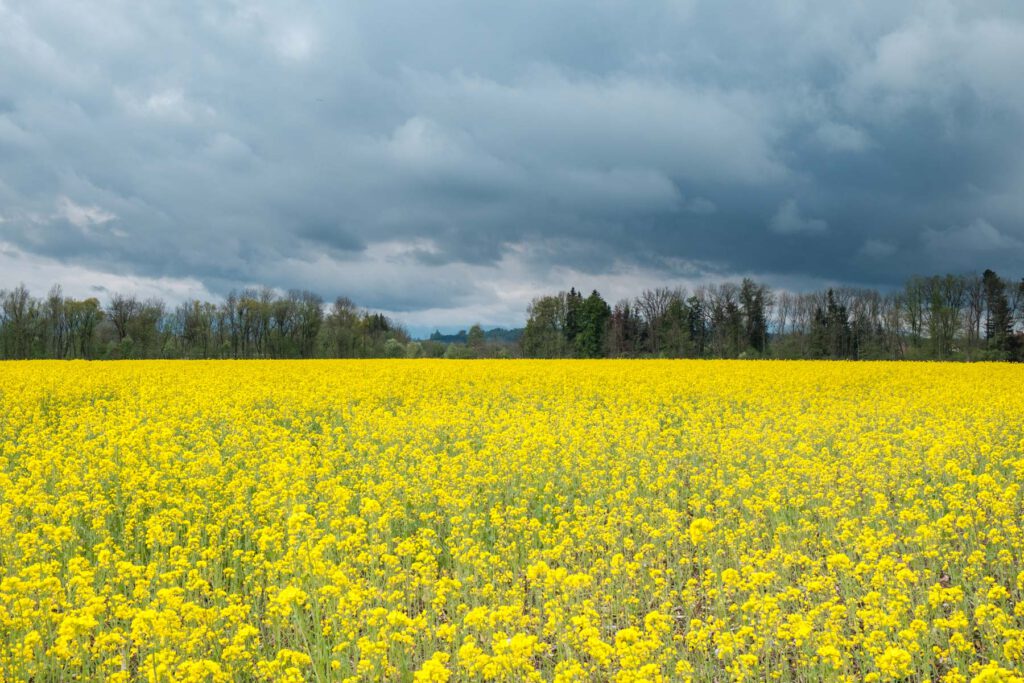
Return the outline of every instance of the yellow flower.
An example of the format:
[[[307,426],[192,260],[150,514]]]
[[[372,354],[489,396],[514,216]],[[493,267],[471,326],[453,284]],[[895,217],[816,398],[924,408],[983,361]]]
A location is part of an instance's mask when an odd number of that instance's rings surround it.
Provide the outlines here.
[[[883,653],[875,657],[875,663],[881,673],[887,678],[895,680],[911,674],[913,658],[909,652],[904,649],[890,646],[886,648]]]
[[[609,681],[792,680],[811,675],[836,680],[1018,681],[1024,661],[1024,573],[1018,568],[1024,499],[1024,366],[997,364],[792,363],[661,361],[383,361],[4,363],[0,378],[0,629],[5,637],[0,669],[9,680],[50,680],[55,669],[80,680],[368,680]]]
[[[706,518],[696,518],[690,523],[688,531],[691,542],[695,545],[699,545],[704,542],[707,535],[715,526],[714,522]]]
[[[425,661],[419,670],[414,673],[414,680],[417,683],[447,683],[451,675],[451,673],[446,665],[450,658],[449,654],[445,652],[435,652],[430,658]]]

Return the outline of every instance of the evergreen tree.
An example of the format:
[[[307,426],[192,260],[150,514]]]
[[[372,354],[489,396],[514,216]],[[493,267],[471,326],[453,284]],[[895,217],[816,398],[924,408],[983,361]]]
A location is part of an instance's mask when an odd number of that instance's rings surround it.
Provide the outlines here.
[[[825,306],[816,306],[812,319],[811,338],[811,352],[813,357],[838,359],[853,357],[855,353],[847,309],[843,304],[837,302],[833,289],[828,289],[826,296]]]
[[[604,355],[606,331],[611,314],[611,309],[597,291],[593,291],[582,303],[579,310],[579,322],[578,331],[575,337],[575,349],[577,357],[586,358],[597,358]]]
[[[565,348],[571,351],[576,348],[576,339],[582,328],[582,321],[584,300],[581,294],[573,287],[564,297],[564,318],[563,331],[566,343]]]
[[[741,308],[743,313],[745,340],[748,346],[762,354],[767,353],[768,341],[767,306],[769,295],[766,287],[757,284],[746,277],[742,282],[739,295]]]
[[[1012,356],[1014,339],[1012,334],[1013,322],[1005,285],[1001,278],[992,270],[986,269],[982,276],[985,290],[986,304],[985,332],[989,350],[1001,359],[1008,359]]]
[[[688,335],[693,347],[694,355],[699,358],[704,356],[706,346],[707,328],[703,301],[696,296],[691,296],[687,301],[687,319]]]

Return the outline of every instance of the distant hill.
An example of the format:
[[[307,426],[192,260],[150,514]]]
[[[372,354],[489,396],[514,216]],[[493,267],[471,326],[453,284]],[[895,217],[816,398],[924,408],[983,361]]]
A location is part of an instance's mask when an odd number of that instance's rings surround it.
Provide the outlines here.
[[[512,329],[500,328],[493,328],[485,331],[485,340],[489,342],[513,344],[519,341],[525,328],[516,328]],[[443,334],[436,330],[428,338],[429,341],[435,341],[445,343],[459,343],[463,344],[467,343],[468,334],[467,330],[461,330],[457,333],[453,334]]]

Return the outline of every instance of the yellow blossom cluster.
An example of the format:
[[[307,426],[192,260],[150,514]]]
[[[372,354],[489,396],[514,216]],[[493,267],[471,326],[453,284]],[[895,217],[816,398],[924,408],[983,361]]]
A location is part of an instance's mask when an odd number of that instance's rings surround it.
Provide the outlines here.
[[[1024,367],[1000,365],[689,361],[389,361],[17,363],[0,364],[0,681],[48,680],[163,681],[817,681],[1024,682]]]

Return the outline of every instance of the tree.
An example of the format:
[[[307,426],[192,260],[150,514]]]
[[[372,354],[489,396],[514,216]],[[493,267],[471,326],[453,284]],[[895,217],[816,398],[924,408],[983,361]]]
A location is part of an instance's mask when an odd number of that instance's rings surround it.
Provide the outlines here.
[[[333,304],[323,323],[323,342],[324,352],[328,357],[343,358],[351,358],[356,357],[362,353],[362,336],[360,314],[356,305],[346,297],[338,297]]]
[[[387,339],[393,339],[403,344],[410,341],[409,336],[405,329],[381,313],[367,313],[362,314],[360,325],[362,337],[360,343],[362,350],[360,357],[377,357],[386,356],[388,351],[386,347]]]
[[[946,275],[927,278],[925,286],[928,293],[928,329],[934,357],[939,358],[949,358],[952,354],[955,340],[959,330],[961,318],[961,311],[965,296],[966,284],[963,278],[953,275]]]
[[[1013,319],[1017,321],[1024,327],[1024,276],[1022,278],[1014,290],[1014,294],[1011,301],[1011,310],[1013,313]]]
[[[33,357],[37,339],[40,331],[38,323],[41,317],[38,304],[31,296],[25,285],[22,284],[10,291],[0,291],[0,322],[3,332],[1,337],[4,357],[16,359],[27,359]]]
[[[257,357],[269,357],[273,356],[272,324],[275,301],[277,297],[273,290],[264,286],[254,297],[251,303],[251,309],[253,332],[253,344]]]
[[[849,292],[848,314],[851,333],[851,345],[855,358],[877,357],[877,349],[878,325],[877,321],[878,309],[878,293],[868,290],[854,289]]]
[[[848,315],[846,307],[837,300],[833,289],[828,289],[826,296],[824,306],[819,305],[815,310],[812,324],[811,341],[811,352],[814,357],[839,359],[852,357],[854,353]]]
[[[662,321],[661,328],[661,336],[659,353],[665,356],[677,358],[692,356],[693,352],[693,345],[690,328],[690,313],[682,290],[675,290]]]
[[[178,306],[175,312],[175,333],[179,340],[179,352],[186,357],[197,358],[208,358],[211,350],[213,317],[216,310],[212,303],[192,300]]]
[[[774,322],[775,334],[782,336],[787,333],[787,326],[791,319],[795,305],[795,297],[789,292],[783,291],[778,294],[776,301]]]
[[[576,356],[583,358],[597,358],[604,355],[606,331],[611,314],[611,309],[597,291],[593,291],[580,305],[578,330],[574,341]]]
[[[582,295],[573,288],[566,294],[564,294],[563,302],[564,312],[563,332],[565,339],[565,348],[571,353],[575,346],[575,340],[581,329],[581,319],[583,303]]]
[[[612,357],[633,357],[640,351],[642,322],[629,300],[622,300],[617,303],[611,312],[606,337],[607,354]]]
[[[68,323],[66,311],[66,304],[60,285],[54,285],[51,289],[43,306],[43,313],[45,321],[46,339],[44,354],[49,358],[67,358],[69,353],[68,342]]]
[[[384,355],[388,358],[400,358],[405,356],[406,352],[405,344],[392,337],[386,340],[384,346]]]
[[[70,344],[72,348],[72,355],[82,358],[91,359],[96,357],[95,332],[104,315],[99,301],[95,298],[89,298],[81,301],[67,300],[66,305],[68,321]]]
[[[308,291],[303,290],[290,292],[290,296],[294,301],[295,316],[293,334],[295,347],[299,358],[310,358],[315,355],[316,343],[324,317],[323,310],[323,302],[320,296]]]
[[[999,359],[1008,359],[1012,357],[1014,342],[1012,334],[1013,322],[1005,284],[1001,278],[992,270],[986,269],[982,276],[986,300],[985,334],[989,350]]]
[[[679,292],[663,287],[652,289],[645,289],[635,301],[635,308],[639,313],[645,325],[646,337],[645,349],[650,353],[655,354],[661,352],[661,337],[666,315],[673,300],[681,296]]]
[[[903,295],[898,292],[893,292],[882,298],[880,315],[882,332],[883,346],[887,353],[887,357],[897,361],[905,356],[904,339],[902,332],[903,306]]]
[[[545,296],[534,299],[528,310],[528,318],[521,342],[523,353],[528,357],[551,358],[564,357],[566,349],[566,338],[564,333],[565,315],[565,295],[559,296]]]
[[[924,322],[926,311],[927,300],[925,283],[922,277],[914,276],[907,281],[904,288],[903,309],[909,333],[909,340],[910,346],[917,348],[921,346],[923,338]]]
[[[134,295],[124,295],[116,292],[111,298],[107,311],[107,317],[113,325],[117,335],[116,341],[120,343],[129,335],[129,326],[138,314],[140,303]]]
[[[762,354],[766,354],[768,346],[768,316],[767,311],[771,297],[766,286],[757,284],[748,278],[743,279],[739,293],[740,306],[743,316],[745,341],[748,346]]]
[[[477,358],[484,356],[484,349],[486,341],[486,336],[482,327],[478,324],[474,324],[469,330],[467,334],[467,345]]]
[[[127,328],[129,337],[133,340],[133,346],[135,350],[135,357],[151,357],[158,356],[163,346],[161,324],[164,320],[165,310],[165,305],[163,301],[154,297],[139,303],[134,317],[129,323]]]
[[[699,358],[705,355],[707,335],[707,329],[706,310],[703,293],[698,293],[690,297],[687,301],[687,325],[688,335],[692,345],[694,354]]]
[[[964,328],[966,333],[965,348],[967,360],[971,360],[973,351],[979,347],[981,337],[983,317],[985,306],[985,285],[983,280],[977,273],[964,277],[965,297],[966,302]]]
[[[733,283],[727,282],[708,289],[710,302],[709,317],[712,348],[715,355],[724,358],[732,358],[737,357],[744,347],[744,332],[743,315],[739,300],[739,287]]]
[[[405,345],[405,357],[410,358],[420,358],[425,354],[422,346],[419,342],[411,341]]]

